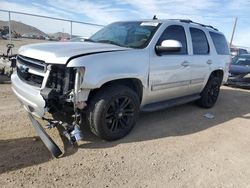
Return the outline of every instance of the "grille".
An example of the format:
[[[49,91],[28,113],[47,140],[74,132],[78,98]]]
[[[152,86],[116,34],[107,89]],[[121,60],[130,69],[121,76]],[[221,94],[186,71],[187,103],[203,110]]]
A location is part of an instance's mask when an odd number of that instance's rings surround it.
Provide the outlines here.
[[[19,55],[18,55],[17,59],[18,63],[19,63],[28,67],[39,71],[46,72],[46,65],[44,61],[39,60],[23,56]]]
[[[37,87],[41,87],[42,85],[43,80],[43,76],[41,76],[29,73],[29,72],[21,70],[19,69],[21,68],[17,67],[17,74],[20,79],[30,85],[36,86]]]
[[[41,88],[44,80],[44,76],[46,75],[47,67],[44,61],[39,60],[19,55],[17,58],[17,74],[20,79],[30,85],[35,86]],[[51,65],[51,68],[48,80],[46,80],[46,87],[51,89],[55,91],[60,94],[66,93],[73,88],[74,84],[75,72],[75,70],[71,68],[66,68],[65,65]]]
[[[19,55],[18,54],[17,61],[17,74],[20,79],[28,84],[33,86],[40,87],[42,86],[42,84],[46,70],[46,65],[44,61],[39,60],[23,56]]]

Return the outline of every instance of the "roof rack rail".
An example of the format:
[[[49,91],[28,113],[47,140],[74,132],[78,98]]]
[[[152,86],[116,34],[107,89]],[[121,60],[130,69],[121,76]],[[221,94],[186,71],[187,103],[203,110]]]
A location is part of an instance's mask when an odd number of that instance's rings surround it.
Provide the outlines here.
[[[207,27],[216,30],[214,31],[218,31],[218,29],[213,27],[214,26],[202,24],[197,22],[193,22],[192,20],[186,19],[179,19],[180,22],[189,23],[191,23],[199,25],[203,27]]]

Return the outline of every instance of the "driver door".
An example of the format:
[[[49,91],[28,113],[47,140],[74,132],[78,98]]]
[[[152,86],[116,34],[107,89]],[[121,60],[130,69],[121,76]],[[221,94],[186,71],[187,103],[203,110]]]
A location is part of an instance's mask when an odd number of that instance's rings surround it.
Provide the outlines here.
[[[173,52],[165,52],[160,54],[156,54],[155,51],[152,53],[150,61],[150,72],[149,76],[150,94],[150,102],[156,102],[184,96],[188,94],[191,76],[190,68],[189,64],[190,60],[190,56],[188,54],[188,50],[187,39],[185,29],[182,25],[172,25],[167,27],[160,37],[156,45],[160,45],[164,40],[175,40],[179,41],[182,45],[181,51]]]

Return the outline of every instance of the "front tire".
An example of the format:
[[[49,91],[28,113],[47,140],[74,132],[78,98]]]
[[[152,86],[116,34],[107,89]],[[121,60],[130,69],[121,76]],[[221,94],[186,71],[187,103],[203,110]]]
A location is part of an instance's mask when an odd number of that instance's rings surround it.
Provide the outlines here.
[[[217,100],[219,95],[221,83],[222,82],[222,78],[211,75],[205,87],[200,95],[201,95],[201,97],[197,102],[197,104],[201,107],[205,108],[209,108],[213,107]]]
[[[98,91],[90,98],[90,102],[87,112],[87,122],[89,125],[91,131],[96,135],[101,138],[105,140],[116,140],[121,138],[127,135],[132,129],[136,122],[139,112],[140,101],[138,96],[133,90],[128,87],[120,85],[112,85],[114,86],[109,86],[102,88]]]

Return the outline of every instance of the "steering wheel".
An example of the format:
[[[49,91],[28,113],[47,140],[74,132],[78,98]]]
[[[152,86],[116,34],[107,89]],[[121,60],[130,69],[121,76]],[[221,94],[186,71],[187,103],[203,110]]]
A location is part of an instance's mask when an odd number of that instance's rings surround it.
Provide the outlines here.
[[[8,44],[5,46],[9,49],[14,48],[14,44]]]

